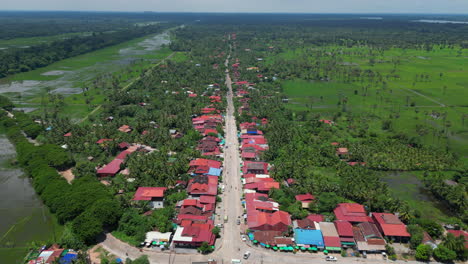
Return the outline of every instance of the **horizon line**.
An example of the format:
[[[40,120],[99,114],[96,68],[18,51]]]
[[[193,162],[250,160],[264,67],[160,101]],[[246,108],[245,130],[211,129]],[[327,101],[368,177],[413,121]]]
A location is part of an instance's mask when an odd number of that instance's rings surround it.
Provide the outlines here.
[[[1,10],[0,8],[0,12],[82,12],[97,13],[101,12],[108,13],[151,13],[184,14],[279,14],[302,15],[363,15],[367,14],[368,15],[457,15],[468,16],[468,13],[442,13],[420,12],[407,13],[401,12],[402,13],[396,12],[385,13],[373,12],[349,12],[351,13],[339,12],[336,13],[332,12],[271,12],[254,11],[250,12],[246,11],[241,11],[237,12],[233,11],[202,11],[198,12],[182,11],[153,11],[149,10],[141,11],[122,11],[100,10]]]

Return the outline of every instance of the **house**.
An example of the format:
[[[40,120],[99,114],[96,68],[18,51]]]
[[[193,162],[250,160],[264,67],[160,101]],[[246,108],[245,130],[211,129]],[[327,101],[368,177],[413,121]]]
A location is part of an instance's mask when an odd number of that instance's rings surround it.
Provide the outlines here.
[[[200,247],[203,242],[207,242],[210,245],[214,245],[215,241],[215,235],[210,230],[214,227],[210,224],[206,225],[197,225],[192,223],[192,224],[184,227],[182,226],[178,226],[174,234],[172,241],[176,247],[184,247],[195,248]]]
[[[266,245],[275,246],[293,246],[294,242],[293,238],[283,236],[283,232],[279,231],[256,231],[253,235],[255,240]]]
[[[301,229],[294,229],[294,235],[295,243],[299,246],[313,246],[319,249],[324,249],[325,247],[324,241],[321,230]]]
[[[124,162],[124,160],[120,159],[115,159],[103,167],[97,170],[97,175],[100,177],[112,177],[116,175],[121,169],[121,164],[125,163]]]
[[[367,214],[363,206],[359,204],[355,203],[341,203],[334,209],[334,213],[335,215],[337,220],[341,220],[348,221],[352,223],[369,222],[373,222],[373,220]]]
[[[187,189],[188,193],[192,195],[193,196],[208,195],[215,196],[217,195],[218,177],[216,176],[198,175],[190,179],[188,185]]]
[[[104,144],[102,143],[113,141],[113,139],[104,138],[103,139],[99,139],[97,142],[96,140],[96,144]]]
[[[337,155],[341,158],[346,158],[349,154],[348,148],[347,148],[341,147],[343,148],[337,148],[336,152],[336,156]]]
[[[294,228],[305,229],[320,230],[320,228],[318,224],[318,222],[308,218],[304,218],[306,219],[296,220],[293,221],[293,226]]]
[[[375,224],[368,222],[363,222],[353,227],[353,235],[357,245],[357,249],[362,252],[367,252],[378,253],[383,252],[387,249],[385,248],[386,243]]]
[[[326,250],[333,251],[340,251],[341,249],[341,243],[339,235],[334,223],[328,222],[320,222],[319,225],[321,231],[323,236],[325,247]]]
[[[352,226],[350,222],[341,220],[335,220],[334,223],[340,239],[342,247],[354,246],[355,244],[354,236]]]
[[[269,164],[265,162],[257,162],[245,161],[242,169],[243,173],[260,174],[268,174],[268,168]]]
[[[302,206],[302,208],[308,208],[310,203],[314,201],[315,199],[315,197],[309,193],[305,193],[307,194],[303,194],[297,195],[295,196],[296,200],[301,202]]]
[[[189,166],[190,166],[190,170],[188,171],[193,171],[197,169],[199,167],[219,168],[221,168],[221,162],[213,160],[205,159],[197,158],[199,159],[191,160]]]
[[[150,201],[150,207],[153,209],[163,208],[164,206],[164,192],[168,189],[165,187],[139,187],[136,192],[133,199],[135,201]]]
[[[119,131],[124,133],[128,133],[132,131],[131,127],[127,125],[123,125],[117,129],[119,130]]]
[[[268,193],[272,188],[279,189],[280,187],[279,183],[275,181],[258,181],[260,182],[249,183],[245,184],[244,187],[246,189],[257,190],[255,191],[261,192]]]
[[[323,119],[319,120],[319,122],[321,122],[325,124],[332,125],[335,123],[331,120]]]
[[[396,215],[388,213],[372,213],[372,217],[377,226],[384,236],[402,242],[406,242],[410,240],[411,235],[407,232],[406,225],[402,223]]]
[[[72,133],[70,132],[67,133],[62,136],[67,137],[71,137],[72,135]]]
[[[250,230],[264,230],[262,231],[271,230],[280,231],[284,232],[288,230],[288,228],[291,224],[291,219],[289,213],[282,211],[277,211],[273,213],[268,213],[257,211],[251,211],[247,216],[247,225]]]
[[[259,211],[263,212],[272,213],[279,210],[279,204],[275,202],[268,198],[268,195],[259,193],[246,193],[245,196],[245,205],[247,213],[249,213],[255,211]]]
[[[456,237],[463,236],[465,239],[465,244],[464,242],[465,248],[468,248],[468,232],[461,230],[447,230],[448,233],[452,234]]]

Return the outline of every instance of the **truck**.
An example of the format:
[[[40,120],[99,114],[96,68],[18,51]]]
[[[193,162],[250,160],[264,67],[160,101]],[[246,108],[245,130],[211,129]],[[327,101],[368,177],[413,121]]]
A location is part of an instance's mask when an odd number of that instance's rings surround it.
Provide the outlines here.
[[[231,259],[231,264],[242,264],[242,261],[239,259]]]
[[[224,217],[224,223],[227,223],[228,221],[228,217],[226,214]]]

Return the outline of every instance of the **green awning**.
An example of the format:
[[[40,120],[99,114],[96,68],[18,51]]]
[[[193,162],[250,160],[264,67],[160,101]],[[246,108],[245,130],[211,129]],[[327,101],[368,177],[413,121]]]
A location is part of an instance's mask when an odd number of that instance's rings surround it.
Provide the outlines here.
[[[253,240],[253,243],[258,243],[258,241],[257,240]]]
[[[326,250],[322,251],[326,254],[328,254],[328,250]]]
[[[355,245],[355,243],[353,242],[341,242],[341,244],[346,245]]]
[[[341,248],[339,247],[326,247],[326,250],[333,251],[341,251]]]
[[[274,246],[273,249],[273,250],[277,251],[275,250],[278,250],[278,247]]]
[[[212,249],[216,249],[215,248],[214,244],[213,246],[211,246]]]
[[[301,250],[306,250],[306,248],[304,247],[300,247]]]
[[[299,249],[299,246],[294,246],[294,249]]]
[[[272,247],[271,246],[267,244],[265,247],[268,248]]]
[[[315,251],[318,251],[318,248],[316,247],[312,247],[308,249]]]
[[[154,241],[153,240],[152,245],[157,245],[157,243],[158,242]]]
[[[292,247],[287,247],[288,252],[289,251],[293,251],[295,249]]]

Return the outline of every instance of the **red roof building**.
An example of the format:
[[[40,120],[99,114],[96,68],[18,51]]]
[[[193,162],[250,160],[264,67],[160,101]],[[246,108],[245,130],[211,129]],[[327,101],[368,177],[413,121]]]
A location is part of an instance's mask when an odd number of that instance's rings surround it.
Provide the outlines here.
[[[350,222],[347,221],[337,220],[334,223],[338,233],[342,245],[354,245],[355,243],[354,237],[353,228]]]
[[[213,160],[199,158],[191,161],[190,162],[190,167],[193,168],[199,167],[202,166],[206,166],[210,168],[217,168],[217,169],[221,168],[221,162]]]
[[[71,137],[72,135],[72,133],[70,132],[67,133],[62,136],[67,137]]]
[[[136,192],[134,196],[133,200],[137,201],[144,200],[149,201],[153,199],[154,198],[163,198],[164,196],[164,192],[168,189],[165,187],[139,187]]]
[[[334,209],[334,213],[336,217],[337,220],[341,220],[348,221],[352,223],[367,222],[373,222],[372,220],[367,214],[363,206],[359,204],[355,203],[341,203]]]
[[[447,230],[447,232],[453,234],[455,237],[464,236],[465,240],[465,248],[468,248],[468,233],[466,231],[460,230]]]
[[[307,216],[307,220],[308,219],[315,222],[323,222],[324,220],[324,216],[319,214],[311,214]]]
[[[379,229],[384,235],[385,236],[390,237],[409,238],[410,236],[406,229],[406,225],[402,223],[396,215],[388,213],[372,213],[372,217],[377,225]]]
[[[257,211],[253,211],[247,215],[247,221],[249,230],[260,230],[265,231],[269,230],[280,231],[287,231],[289,226],[292,224],[291,219],[289,213],[282,211],[277,211],[273,213],[268,213]]]
[[[103,167],[97,170],[97,175],[100,177],[112,177],[116,175],[121,169],[121,165],[123,162],[123,160],[121,159],[115,159]]]
[[[296,200],[301,202],[302,204],[302,208],[308,208],[310,202],[314,201],[315,199],[315,197],[309,193],[307,193],[305,194],[297,195],[295,196]]]
[[[217,194],[218,177],[214,176],[200,175],[196,176],[190,180],[187,188],[188,192],[193,196],[204,195],[216,196]]]
[[[96,140],[96,144],[103,144],[105,142],[109,141],[113,141],[113,139],[110,139],[104,138],[103,139],[99,139],[97,142]]]
[[[259,162],[245,161],[242,169],[243,173],[248,174],[246,173],[255,174],[268,174],[268,168],[269,164],[265,162]]]

